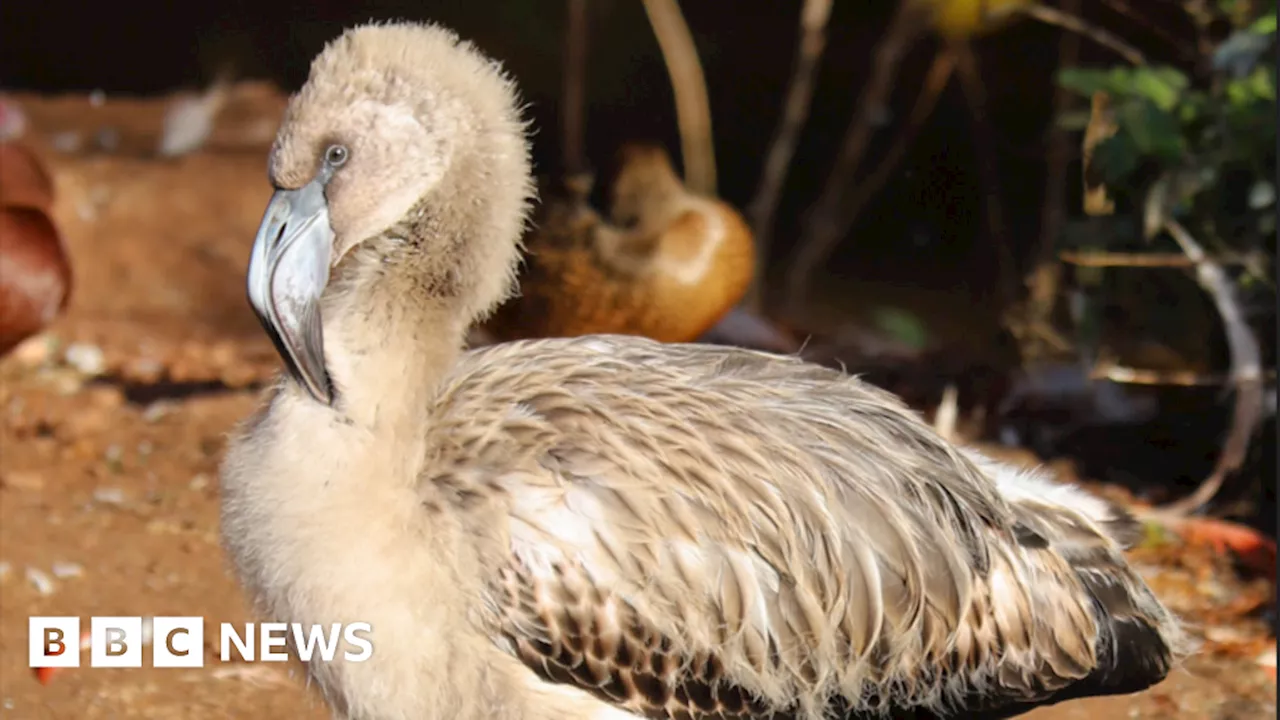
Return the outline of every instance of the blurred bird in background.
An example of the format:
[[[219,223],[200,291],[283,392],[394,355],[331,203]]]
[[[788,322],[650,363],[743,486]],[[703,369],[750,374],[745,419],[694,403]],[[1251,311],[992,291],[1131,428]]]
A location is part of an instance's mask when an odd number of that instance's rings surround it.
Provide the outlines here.
[[[587,203],[592,180],[582,173],[565,179],[560,189],[547,194],[534,230],[525,240],[531,256],[521,277],[520,296],[505,304],[483,328],[497,340],[604,333],[642,335],[666,342],[691,342],[717,323],[744,295],[755,271],[752,233],[739,213],[724,202],[692,193],[676,175],[666,150],[650,143],[631,143],[621,148],[619,167],[611,188],[611,206],[606,218]]]
[[[53,183],[41,159],[34,153],[16,141],[7,139],[0,143],[0,355],[5,354],[25,339],[43,329],[64,309],[69,298],[72,276],[60,234],[51,217],[54,194]],[[0,100],[0,125],[12,126],[19,110],[6,101]]]

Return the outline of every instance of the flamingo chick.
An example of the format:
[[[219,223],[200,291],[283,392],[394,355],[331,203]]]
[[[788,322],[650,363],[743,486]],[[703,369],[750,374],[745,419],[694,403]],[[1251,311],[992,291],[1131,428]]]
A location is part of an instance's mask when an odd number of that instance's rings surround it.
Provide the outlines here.
[[[1162,679],[1187,645],[1179,626],[1121,554],[1139,528],[1124,510],[1035,473],[1021,473],[945,442],[896,398],[854,378],[792,358],[733,348],[604,335],[519,341],[463,352],[465,330],[510,294],[532,191],[528,145],[513,82],[497,65],[451,32],[431,25],[389,24],[353,28],[324,48],[290,105],[270,155],[269,176],[276,188],[251,252],[247,293],[288,368],[231,442],[221,473],[223,543],[263,618],[304,624],[370,622],[373,651],[366,661],[312,661],[306,671],[338,717],[365,720],[579,720],[757,718],[1006,717],[1068,698],[1139,691]]]

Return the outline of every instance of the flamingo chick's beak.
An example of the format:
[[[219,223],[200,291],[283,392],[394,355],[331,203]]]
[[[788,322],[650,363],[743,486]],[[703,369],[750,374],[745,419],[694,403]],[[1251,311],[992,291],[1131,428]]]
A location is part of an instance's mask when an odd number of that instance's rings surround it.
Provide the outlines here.
[[[329,279],[334,233],[331,227],[324,189],[331,171],[322,170],[316,178],[303,187],[294,190],[278,189],[271,198],[255,238],[247,275],[248,298],[265,330],[272,339],[290,374],[314,399],[326,405],[332,405],[332,387],[325,363],[320,301]]]

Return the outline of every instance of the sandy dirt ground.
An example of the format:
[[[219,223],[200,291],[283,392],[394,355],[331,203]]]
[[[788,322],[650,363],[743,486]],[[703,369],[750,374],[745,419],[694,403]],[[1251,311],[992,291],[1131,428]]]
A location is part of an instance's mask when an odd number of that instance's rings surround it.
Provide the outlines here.
[[[288,668],[272,664],[224,664],[216,660],[216,623],[251,620],[219,548],[217,468],[228,431],[257,405],[257,388],[277,369],[277,359],[245,302],[242,280],[252,236],[270,193],[265,177],[265,152],[284,100],[267,86],[237,85],[205,149],[178,159],[151,158],[164,108],[163,102],[114,99],[18,97],[31,122],[24,140],[47,158],[57,186],[56,218],[70,252],[76,282],[69,310],[46,334],[25,344],[0,365],[0,718],[324,718],[323,705]],[[1162,684],[1138,696],[1078,701],[1032,713],[1033,720],[1132,718],[1252,720],[1274,714],[1274,641],[1259,613],[1275,601],[1270,580],[1247,578],[1220,553],[1155,541],[1134,554],[1153,584],[1205,642],[1204,650]],[[208,660],[203,669],[79,669],[60,672],[43,686],[27,667],[27,618],[35,615],[170,615],[205,616]],[[1272,669],[1258,659],[1270,652]]]

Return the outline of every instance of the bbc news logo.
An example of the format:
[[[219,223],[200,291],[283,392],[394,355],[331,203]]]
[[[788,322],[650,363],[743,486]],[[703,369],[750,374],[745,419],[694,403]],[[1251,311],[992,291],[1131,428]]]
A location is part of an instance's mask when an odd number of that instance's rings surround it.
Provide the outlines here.
[[[143,666],[142,647],[152,644],[152,666],[160,668],[197,668],[205,666],[204,621],[201,617],[117,617],[91,617],[89,633],[82,635],[80,617],[33,616],[29,618],[29,667],[34,668],[80,668],[82,649],[89,649],[91,667],[114,668],[139,668]],[[220,623],[218,658],[222,662],[231,662],[233,646],[242,661],[286,662],[289,639],[300,660],[331,662],[337,658],[341,639],[351,646],[340,654],[347,662],[365,662],[372,654],[369,623],[357,622],[348,624],[310,625],[298,623],[247,623],[240,627],[230,623]]]

